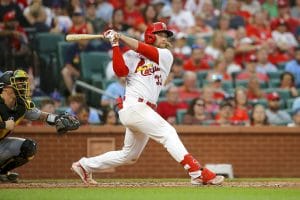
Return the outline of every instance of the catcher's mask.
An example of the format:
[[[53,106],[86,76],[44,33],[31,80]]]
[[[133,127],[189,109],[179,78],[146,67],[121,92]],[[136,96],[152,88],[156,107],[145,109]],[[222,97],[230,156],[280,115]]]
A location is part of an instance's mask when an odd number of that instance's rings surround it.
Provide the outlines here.
[[[14,71],[8,71],[4,72],[0,78],[0,87],[4,88],[5,87],[11,87],[14,89],[16,96],[23,100],[24,103],[27,109],[31,109],[35,107],[33,102],[32,102],[30,94],[30,90],[28,78],[28,74],[25,71],[21,70],[16,70]]]

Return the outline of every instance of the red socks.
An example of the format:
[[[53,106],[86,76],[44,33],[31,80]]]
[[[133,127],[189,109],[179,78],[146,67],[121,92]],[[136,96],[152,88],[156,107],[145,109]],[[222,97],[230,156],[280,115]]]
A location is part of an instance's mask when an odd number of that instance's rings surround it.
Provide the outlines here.
[[[185,169],[189,171],[187,172],[193,172],[201,170],[201,165],[199,163],[192,155],[188,154],[186,156],[185,154],[183,161],[180,162],[180,164],[182,164]]]

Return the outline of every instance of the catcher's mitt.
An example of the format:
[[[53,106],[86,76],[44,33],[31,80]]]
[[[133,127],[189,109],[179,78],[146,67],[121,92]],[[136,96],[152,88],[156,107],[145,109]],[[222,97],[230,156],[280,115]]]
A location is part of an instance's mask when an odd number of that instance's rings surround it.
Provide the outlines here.
[[[80,123],[78,119],[70,114],[66,112],[59,115],[55,118],[55,123],[56,129],[58,134],[61,135],[69,131],[78,129],[80,125]]]

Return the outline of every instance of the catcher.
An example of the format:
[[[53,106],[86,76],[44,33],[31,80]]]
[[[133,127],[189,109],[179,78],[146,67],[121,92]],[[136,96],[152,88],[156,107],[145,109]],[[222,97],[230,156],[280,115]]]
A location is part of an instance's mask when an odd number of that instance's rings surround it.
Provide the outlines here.
[[[68,131],[78,129],[80,125],[79,121],[74,117],[66,113],[58,115],[43,112],[36,108],[29,95],[30,91],[29,87],[28,76],[26,72],[22,70],[17,70],[13,71],[5,71],[0,77],[0,182],[18,182],[18,174],[9,171],[23,165],[33,158],[37,150],[37,146],[36,142],[30,139],[26,139],[7,136],[13,132],[15,126],[24,118],[32,121],[37,120],[45,121],[50,125],[56,126],[56,129],[59,135],[66,133]]]

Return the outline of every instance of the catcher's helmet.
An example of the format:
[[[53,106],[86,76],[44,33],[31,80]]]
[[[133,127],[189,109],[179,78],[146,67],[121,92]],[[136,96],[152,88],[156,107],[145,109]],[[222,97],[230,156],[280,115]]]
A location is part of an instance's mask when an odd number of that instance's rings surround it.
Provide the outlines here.
[[[165,32],[169,38],[170,37],[173,36],[173,32],[167,29],[167,27],[165,23],[161,22],[157,22],[148,26],[144,34],[145,42],[148,44],[153,44],[155,42],[156,38],[155,33],[161,32]]]
[[[28,74],[25,71],[21,70],[16,70],[14,71],[7,71],[2,74],[0,78],[0,90],[3,91],[1,90],[5,87],[11,87],[14,89],[16,96],[17,96],[22,99],[28,109],[30,109],[34,107],[34,105],[32,101],[31,100],[30,94],[30,90],[28,78]]]

